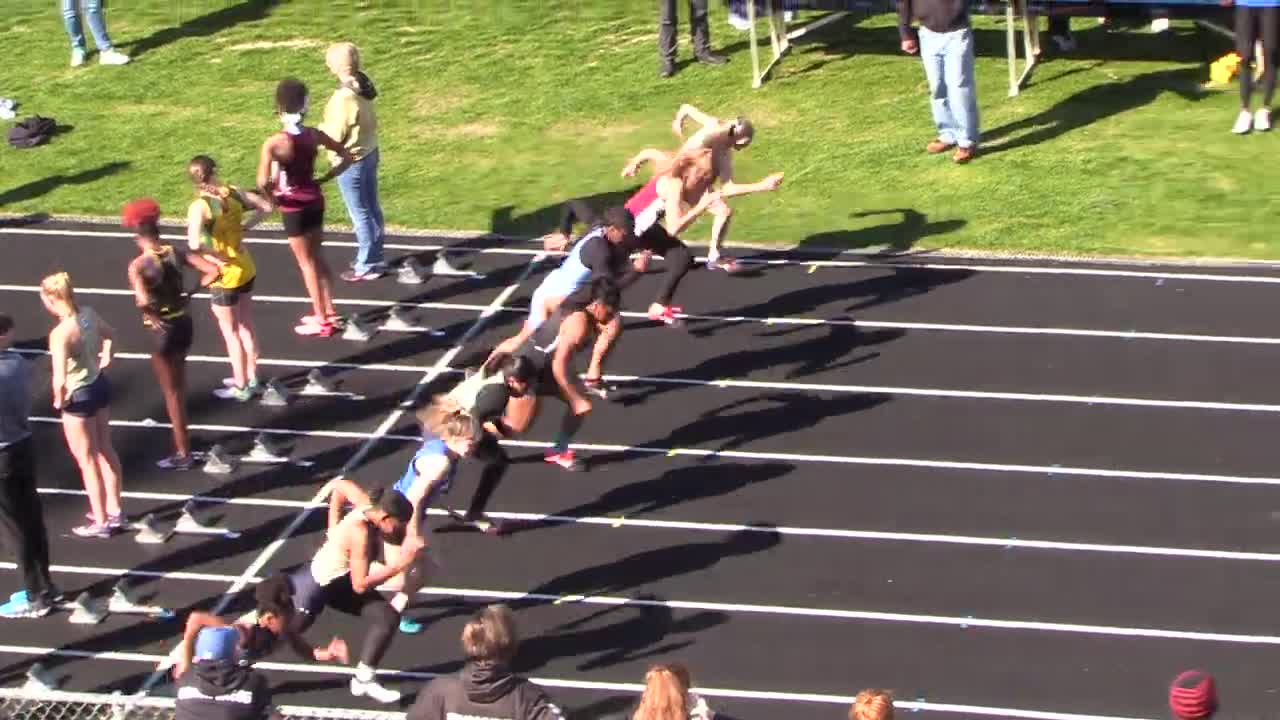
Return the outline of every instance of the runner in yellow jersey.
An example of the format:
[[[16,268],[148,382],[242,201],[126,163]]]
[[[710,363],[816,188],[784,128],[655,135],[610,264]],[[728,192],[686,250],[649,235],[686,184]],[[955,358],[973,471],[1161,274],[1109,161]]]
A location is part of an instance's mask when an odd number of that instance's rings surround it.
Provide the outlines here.
[[[257,374],[258,347],[250,310],[256,269],[252,256],[243,243],[243,232],[255,226],[271,208],[270,202],[259,194],[219,183],[215,163],[209,156],[199,155],[188,163],[188,173],[198,195],[188,209],[188,243],[191,251],[219,265],[220,277],[210,286],[212,310],[225,341],[233,373],[214,394],[221,399],[250,400],[260,387]],[[246,222],[245,210],[252,210]]]

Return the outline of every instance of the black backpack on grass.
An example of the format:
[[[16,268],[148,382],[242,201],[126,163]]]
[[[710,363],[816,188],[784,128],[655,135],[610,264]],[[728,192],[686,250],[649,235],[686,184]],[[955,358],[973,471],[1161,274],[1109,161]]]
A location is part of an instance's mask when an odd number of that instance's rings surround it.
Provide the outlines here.
[[[35,147],[48,141],[56,129],[57,124],[54,119],[37,116],[32,116],[23,119],[8,131],[8,142],[12,147],[21,149]]]

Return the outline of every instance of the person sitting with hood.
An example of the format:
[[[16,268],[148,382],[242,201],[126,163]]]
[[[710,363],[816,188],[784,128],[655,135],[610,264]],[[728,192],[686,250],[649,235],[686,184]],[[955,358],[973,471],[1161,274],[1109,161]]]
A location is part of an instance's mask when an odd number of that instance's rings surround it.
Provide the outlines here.
[[[271,702],[271,690],[266,677],[238,661],[240,634],[235,627],[206,627],[197,634],[195,645],[195,663],[191,671],[178,678],[174,720],[266,720],[280,717],[273,709]]]
[[[468,717],[520,720],[562,720],[562,712],[537,685],[510,672],[510,664],[518,649],[519,641],[512,611],[504,605],[490,605],[477,612],[464,627],[460,641],[468,661],[458,674],[436,677],[422,689],[407,715],[407,720],[443,720],[447,718]]]

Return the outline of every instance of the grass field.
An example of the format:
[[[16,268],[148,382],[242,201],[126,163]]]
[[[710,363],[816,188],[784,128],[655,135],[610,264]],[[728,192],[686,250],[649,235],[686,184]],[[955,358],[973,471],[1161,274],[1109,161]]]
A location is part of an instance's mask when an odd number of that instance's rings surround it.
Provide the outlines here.
[[[682,101],[717,114],[748,114],[758,125],[758,142],[738,159],[739,174],[750,181],[778,168],[789,174],[783,190],[737,201],[733,241],[757,243],[1124,254],[1162,254],[1280,258],[1280,242],[1268,222],[1280,208],[1268,188],[1280,185],[1276,135],[1231,136],[1236,89],[1204,90],[1208,62],[1228,50],[1227,40],[1187,25],[1157,37],[1144,29],[1109,33],[1090,19],[1075,20],[1080,50],[1044,64],[1021,97],[1007,98],[1002,24],[981,20],[978,76],[986,153],[966,168],[921,152],[932,133],[922,67],[899,52],[893,18],[880,16],[833,24],[799,47],[762,90],[750,90],[746,37],[726,25],[724,5],[713,2],[713,43],[733,58],[727,67],[686,66],[673,80],[658,79],[653,0],[267,1],[116,0],[107,14],[113,40],[136,60],[126,67],[68,67],[68,47],[58,11],[49,4],[8,2],[0,22],[0,42],[8,58],[0,93],[20,102],[19,114],[51,115],[72,129],[38,150],[0,150],[0,212],[111,214],[131,195],[154,195],[170,215],[179,215],[188,197],[184,163],[194,153],[212,153],[231,181],[250,183],[258,146],[278,125],[272,113],[273,84],[286,74],[301,77],[311,85],[315,120],[334,83],[322,63],[325,44],[343,39],[358,43],[381,94],[382,194],[388,221],[397,226],[541,234],[551,228],[557,202],[572,195],[621,194],[631,186],[618,172],[631,153],[647,145],[672,146],[669,119]],[[329,220],[347,221],[335,188],[331,189]],[[705,222],[686,233],[689,241],[704,241],[709,228]],[[688,58],[687,27],[681,24],[682,59]]]

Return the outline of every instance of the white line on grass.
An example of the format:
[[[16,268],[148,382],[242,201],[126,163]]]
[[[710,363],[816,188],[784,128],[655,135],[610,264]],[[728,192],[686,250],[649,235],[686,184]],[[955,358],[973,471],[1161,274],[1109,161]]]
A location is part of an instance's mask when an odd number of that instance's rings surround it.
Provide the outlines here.
[[[531,259],[515,282],[505,288],[478,317],[461,339],[424,374],[397,407],[393,409],[373,433],[369,435],[339,471],[343,476],[356,468],[379,440],[386,436],[407,410],[411,409],[422,392],[434,379],[461,351],[464,345],[480,331],[488,319],[516,290],[541,260],[543,256],[539,255]],[[214,615],[222,613],[233,595],[241,590],[270,560],[303,524],[314,508],[308,507],[297,513],[289,525],[256,558],[228,590],[211,611]],[[173,657],[179,649],[175,647],[168,657],[142,685],[137,695],[147,695],[155,684],[160,680],[171,665]],[[319,503],[326,494],[327,484],[318,490],[311,502]]]
[[[668,447],[634,446],[615,444],[573,443],[570,448],[579,451],[606,453],[627,453],[705,458],[709,457],[874,466],[886,466],[1046,475],[1225,483],[1252,485],[1280,485],[1278,477],[1095,468],[1051,465],[1003,464],[996,463],[883,457],[849,456]],[[370,434],[349,431],[299,430],[240,426],[190,424],[189,428],[195,430],[232,433],[262,433],[287,436],[353,439],[367,438]],[[149,429],[170,429],[169,423],[111,420],[110,426]],[[501,440],[505,446],[543,449],[551,447],[553,443],[543,441]],[[33,416],[28,421],[46,424],[61,424],[60,418]],[[385,440],[419,441],[419,436],[386,434]]]
[[[613,383],[671,385],[685,386],[841,393],[853,393],[957,399],[1040,402],[1074,404],[1266,413],[1280,413],[1280,405],[1275,404],[1180,400],[1115,396],[995,391],[979,391],[893,386],[809,383],[741,380],[728,378],[709,380],[686,378],[607,374],[602,379]],[[422,372],[429,369],[424,366],[361,364],[284,359],[259,359],[258,364],[265,367],[318,368],[403,372]],[[226,357],[195,355],[186,359],[192,362],[224,364],[228,361]],[[150,355],[142,353],[116,352],[113,357],[120,359],[150,361]],[[31,355],[48,355],[46,350],[23,349],[16,352]],[[462,374],[465,370],[458,368],[444,368],[439,374]]]
[[[1145,720],[1138,718],[1068,713],[970,705],[937,703],[921,701],[895,701],[894,706],[899,709],[974,714],[997,717],[1026,718],[1033,720]],[[854,697],[826,694],[739,690],[697,686],[696,690],[704,696],[755,700],[850,705]],[[85,651],[21,645],[0,645],[0,653],[70,657],[85,659],[150,663],[163,661],[164,657],[152,654],[106,651]],[[598,682],[536,677],[530,677],[531,682],[550,688],[610,691],[637,694],[643,692],[645,686],[633,683]],[[345,676],[355,674],[355,669],[331,665],[290,663],[263,661],[254,664],[256,668],[286,672]],[[391,678],[425,680],[439,677],[438,673],[378,669],[378,675]],[[403,717],[397,713],[385,713],[385,717]],[[153,704],[156,699],[148,699],[139,704]]]
[[[938,323],[728,315],[679,314],[684,319],[715,322],[794,326],[830,326],[872,329],[897,329],[926,331],[1045,336],[1089,337],[1110,339],[1259,345],[1280,345],[1280,337],[1215,335],[1073,328]],[[334,301],[339,305],[388,309],[394,306],[429,310],[484,311],[525,314],[528,307],[507,307],[491,308],[475,304],[410,302],[342,298]],[[132,291],[108,288],[76,288],[77,295],[133,297]],[[255,295],[253,300],[266,303],[308,304],[309,298],[298,296]],[[38,286],[0,284],[0,291],[25,292],[38,292]],[[648,321],[647,313],[623,312],[625,318]],[[208,299],[208,293],[198,293],[191,296],[196,299]]]
[[[806,527],[765,527],[744,524],[669,520],[629,517],[624,514],[615,516],[571,516],[537,513],[489,511],[488,515],[500,520],[512,520],[531,523],[572,524],[599,526],[693,531],[719,533],[748,532],[771,532],[786,536],[989,547],[1007,549],[1044,550],[1240,561],[1280,562],[1280,553],[1216,550],[1210,549],[1055,541],[1008,537],[970,536],[941,533],[898,532]],[[267,498],[229,498],[171,493],[125,491],[122,495],[127,499],[152,500],[181,503],[191,500],[204,503],[251,507],[303,508],[321,508],[323,504]],[[85,491],[59,488],[40,488],[39,493],[47,495],[85,495]],[[445,508],[430,508],[428,514],[442,518],[451,516]]]

